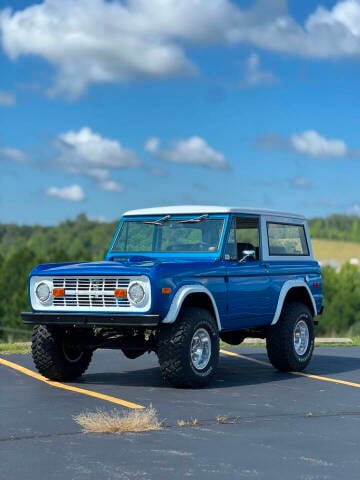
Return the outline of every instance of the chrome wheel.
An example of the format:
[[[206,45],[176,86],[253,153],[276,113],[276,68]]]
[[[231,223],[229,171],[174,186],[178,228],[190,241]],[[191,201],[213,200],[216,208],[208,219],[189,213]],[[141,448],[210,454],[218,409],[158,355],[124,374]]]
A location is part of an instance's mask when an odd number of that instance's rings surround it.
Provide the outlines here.
[[[201,329],[196,330],[192,338],[191,343],[191,347],[190,354],[192,365],[198,370],[202,370],[208,365],[211,355],[211,339],[208,331],[203,328],[199,328]]]
[[[308,349],[310,336],[309,335],[309,331],[307,323],[303,320],[299,320],[296,324],[295,326],[294,333],[294,348],[296,353],[300,356],[304,355]]]

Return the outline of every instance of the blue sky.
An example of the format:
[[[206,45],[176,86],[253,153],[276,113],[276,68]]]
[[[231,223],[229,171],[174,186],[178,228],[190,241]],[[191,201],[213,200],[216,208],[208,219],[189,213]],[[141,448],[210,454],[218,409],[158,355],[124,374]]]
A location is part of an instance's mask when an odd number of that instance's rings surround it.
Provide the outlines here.
[[[293,210],[311,217],[342,213],[360,214],[360,140],[358,132],[360,115],[360,0],[318,1],[281,0],[245,1],[215,0],[132,0],[124,1],[86,0],[49,0],[42,2],[0,0],[0,221],[4,223],[35,224],[55,224],[84,212],[92,219],[115,220],[127,209],[176,204],[212,204]]]

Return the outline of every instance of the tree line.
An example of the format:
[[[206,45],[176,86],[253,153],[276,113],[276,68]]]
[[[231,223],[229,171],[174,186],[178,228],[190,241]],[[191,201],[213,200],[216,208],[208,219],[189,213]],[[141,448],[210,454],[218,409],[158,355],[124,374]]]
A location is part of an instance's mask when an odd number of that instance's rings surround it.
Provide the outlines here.
[[[360,242],[360,217],[352,215],[343,215],[335,214],[325,218],[314,218],[309,221],[310,230],[313,238],[345,241]]]
[[[28,310],[27,283],[28,274],[34,266],[40,263],[71,261],[91,261],[103,259],[116,228],[117,222],[101,223],[89,220],[83,213],[73,221],[68,220],[54,227],[44,226],[20,226],[12,224],[0,224],[0,340],[28,338],[31,331],[22,325],[19,312]],[[360,270],[356,266],[346,264],[338,271],[328,267],[323,267],[324,313],[319,322],[318,334],[341,334],[360,335]],[[314,219],[309,222],[313,238],[331,239],[360,242],[360,217],[334,215],[324,219]]]

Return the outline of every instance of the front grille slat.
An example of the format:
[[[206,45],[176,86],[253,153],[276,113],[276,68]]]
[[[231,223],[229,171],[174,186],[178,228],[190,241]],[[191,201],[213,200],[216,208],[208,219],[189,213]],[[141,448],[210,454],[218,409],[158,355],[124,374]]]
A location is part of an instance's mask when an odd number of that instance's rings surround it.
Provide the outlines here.
[[[101,277],[53,277],[53,288],[65,288],[65,297],[54,297],[53,301],[53,305],[59,307],[71,307],[74,309],[88,308],[93,307],[97,309],[120,308],[126,308],[130,307],[130,303],[128,299],[118,298],[114,297],[114,290],[120,288],[128,288],[131,279],[124,277],[105,278]]]

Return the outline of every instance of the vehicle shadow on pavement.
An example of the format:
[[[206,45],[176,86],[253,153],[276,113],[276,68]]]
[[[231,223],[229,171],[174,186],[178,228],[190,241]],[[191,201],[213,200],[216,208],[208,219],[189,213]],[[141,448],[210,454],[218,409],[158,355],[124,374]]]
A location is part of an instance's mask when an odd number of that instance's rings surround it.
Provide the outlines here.
[[[206,388],[216,389],[221,388],[227,388],[237,386],[244,386],[255,385],[294,379],[293,374],[280,372],[270,366],[260,365],[240,358],[226,357],[222,356],[220,360],[217,374],[215,379]],[[169,388],[169,385],[162,379],[159,367],[152,366],[149,368],[141,368],[132,370],[91,373],[86,374],[76,383],[92,385],[135,386],[159,388]],[[360,358],[320,355],[322,356],[315,356],[305,372],[310,374],[321,375],[335,375],[341,373],[360,370]],[[266,362],[268,362],[267,354],[255,354],[247,355],[247,357]]]
[[[307,373],[318,375],[329,375],[355,371],[358,370],[360,371],[360,357],[345,357],[337,355],[317,355],[315,354],[311,362],[305,371]]]

